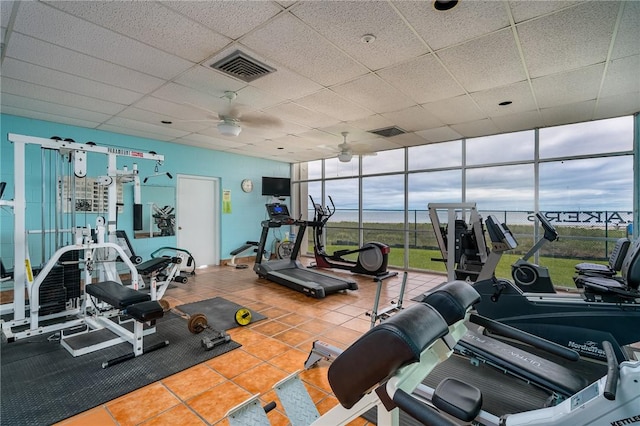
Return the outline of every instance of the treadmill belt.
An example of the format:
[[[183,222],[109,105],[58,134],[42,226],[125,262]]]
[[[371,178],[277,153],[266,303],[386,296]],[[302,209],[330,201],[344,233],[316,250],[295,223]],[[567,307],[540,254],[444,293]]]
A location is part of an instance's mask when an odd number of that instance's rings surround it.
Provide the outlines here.
[[[325,291],[329,292],[333,290],[337,291],[350,288],[350,283],[344,280],[326,275],[316,273],[310,270],[297,268],[291,268],[284,270],[277,270],[273,273],[279,273],[288,277],[291,277],[301,281],[309,282],[313,282],[325,288]]]
[[[480,389],[483,396],[483,410],[498,416],[509,413],[514,413],[537,409],[543,407],[550,393],[482,363],[478,366],[472,365],[468,359],[457,356],[453,356],[437,366],[423,382],[428,386],[435,388],[440,381],[447,377],[453,377],[466,382]]]
[[[543,407],[550,394],[541,389],[505,374],[489,366],[482,364],[476,367],[470,364],[468,359],[457,356],[453,356],[437,366],[422,383],[434,389],[444,378],[451,377],[456,378],[481,389],[483,400],[482,409],[497,416],[509,413],[515,413],[537,409]],[[416,426],[422,424],[401,410],[400,415],[400,426]],[[371,422],[376,424],[377,414],[376,409],[374,408],[366,412],[362,417]]]

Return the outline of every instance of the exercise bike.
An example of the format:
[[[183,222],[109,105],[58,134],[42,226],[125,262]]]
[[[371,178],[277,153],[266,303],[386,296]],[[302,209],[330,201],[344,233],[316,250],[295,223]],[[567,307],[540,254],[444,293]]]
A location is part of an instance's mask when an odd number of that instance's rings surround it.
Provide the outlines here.
[[[312,267],[324,268],[334,268],[348,270],[354,273],[359,274],[372,275],[376,277],[386,277],[397,276],[398,272],[389,272],[387,268],[390,249],[388,245],[378,242],[368,242],[358,249],[350,249],[338,250],[331,254],[325,252],[323,241],[323,230],[327,222],[334,214],[336,210],[335,206],[331,197],[328,197],[331,203],[331,207],[316,204],[310,194],[309,198],[315,209],[314,219],[310,226],[314,227],[314,232],[313,236],[315,263]],[[345,256],[358,253],[356,261],[346,259]]]

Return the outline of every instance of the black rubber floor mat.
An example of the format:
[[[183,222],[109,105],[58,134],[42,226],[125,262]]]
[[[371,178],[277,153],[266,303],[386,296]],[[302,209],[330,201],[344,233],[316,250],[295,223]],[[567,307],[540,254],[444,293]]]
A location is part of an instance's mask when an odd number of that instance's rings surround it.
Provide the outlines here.
[[[198,313],[204,313],[207,317],[207,322],[210,327],[219,330],[228,330],[239,326],[235,320],[235,312],[239,309],[244,307],[220,297],[215,298],[208,299],[197,302],[176,306],[176,309],[186,314],[192,315]],[[251,323],[265,319],[265,316],[250,309],[251,313]]]
[[[160,341],[169,340],[168,346],[103,370],[101,363],[131,352],[131,345],[124,343],[92,353],[74,358],[56,341],[49,341],[45,335],[29,340],[21,340],[11,343],[3,343],[0,349],[1,379],[0,389],[2,400],[0,417],[2,425],[43,425],[57,422],[97,406],[142,387],[242,346],[236,342],[231,341],[206,352],[201,345],[201,340],[206,334],[195,335],[188,332],[186,320],[173,314],[168,314],[157,322],[157,332],[145,338],[145,346],[150,346]]]

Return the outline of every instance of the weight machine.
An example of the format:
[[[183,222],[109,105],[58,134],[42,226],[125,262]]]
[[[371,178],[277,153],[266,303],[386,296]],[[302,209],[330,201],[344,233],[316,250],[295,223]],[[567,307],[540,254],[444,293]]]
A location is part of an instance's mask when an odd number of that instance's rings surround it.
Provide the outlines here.
[[[116,229],[117,203],[117,181],[139,183],[137,164],[130,170],[125,166],[120,171],[116,165],[118,157],[163,161],[162,155],[111,147],[102,147],[92,143],[81,144],[68,139],[53,138],[49,139],[9,133],[8,140],[14,144],[14,200],[2,203],[14,209],[14,302],[1,307],[2,312],[12,314],[13,319],[1,322],[2,331],[9,342],[47,333],[60,331],[62,344],[75,356],[127,341],[133,345],[133,357],[143,354],[142,337],[155,331],[154,322],[164,313],[156,300],[157,295],[153,287],[150,295],[137,291],[143,286],[136,267],[119,244]],[[28,247],[26,224],[27,201],[26,196],[26,147],[30,145],[38,146],[41,150],[59,154],[73,165],[73,174],[80,179],[86,177],[88,152],[107,155],[107,174],[97,178],[98,185],[107,187],[107,218],[98,217],[95,228],[75,226],[75,191],[71,195],[73,244],[58,248],[34,278]],[[84,292],[78,276],[71,291],[60,285],[63,302],[52,308],[43,305],[41,290],[51,271],[60,266],[76,268],[77,275],[83,270]],[[117,336],[80,349],[65,342],[66,337],[62,330],[80,326],[80,335],[108,329]],[[123,285],[116,264],[117,259],[125,264],[131,285]],[[60,221],[56,213],[54,231],[57,244]],[[56,165],[56,183],[58,192],[62,185]],[[124,326],[124,322],[134,321],[133,333]],[[56,208],[58,211],[61,196],[60,191],[56,195]],[[46,188],[43,175],[43,201]],[[42,217],[44,234],[46,218]],[[143,329],[143,322],[151,327]],[[43,154],[42,167],[46,166]],[[134,191],[139,194],[139,187]]]
[[[443,259],[433,259],[442,261],[446,264],[448,280],[466,280],[473,281],[490,278],[481,274],[489,253],[484,237],[482,220],[476,208],[476,203],[428,203],[428,209],[431,222],[440,251]],[[446,210],[447,224],[442,226],[438,214],[438,210]]]

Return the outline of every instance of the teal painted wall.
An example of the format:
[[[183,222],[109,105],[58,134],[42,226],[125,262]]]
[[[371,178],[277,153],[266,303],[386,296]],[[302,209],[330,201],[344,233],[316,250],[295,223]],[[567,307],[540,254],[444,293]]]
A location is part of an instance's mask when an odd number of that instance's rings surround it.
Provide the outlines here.
[[[290,167],[288,163],[267,160],[176,144],[155,140],[9,115],[0,114],[0,179],[8,183],[3,199],[12,199],[14,174],[13,144],[8,141],[7,134],[11,133],[48,138],[55,135],[64,138],[70,138],[79,143],[91,141],[103,146],[114,146],[141,151],[154,151],[165,156],[165,161],[158,171],[172,173],[173,179],[158,177],[149,180],[147,186],[161,186],[176,187],[176,176],[180,174],[220,178],[220,190],[231,190],[232,213],[220,215],[221,232],[219,236],[221,259],[230,258],[229,252],[249,240],[258,240],[261,232],[260,223],[266,216],[264,204],[271,198],[261,196],[261,176],[290,177]],[[43,180],[41,150],[34,146],[28,146],[26,171],[27,199],[27,229],[41,229],[42,203],[42,184]],[[147,259],[155,249],[165,246],[176,246],[175,236],[140,239],[133,239],[133,184],[123,184],[123,212],[118,215],[118,228],[126,231],[137,254]],[[0,214],[0,255],[6,267],[13,267],[13,214],[10,208],[2,207]],[[154,173],[155,161],[120,157],[117,163],[118,170],[126,165],[131,169],[134,162],[138,163],[139,175],[143,177]],[[87,161],[88,167],[87,176],[95,177],[106,174],[106,155],[89,153]],[[40,235],[30,238],[32,264],[40,264]],[[76,216],[76,226],[90,225],[95,228],[96,214],[82,214]],[[254,191],[245,194],[240,188],[240,182],[247,177],[254,180]],[[53,198],[47,197],[46,215],[53,217],[54,203]],[[142,185],[142,198],[144,202],[146,185]]]

